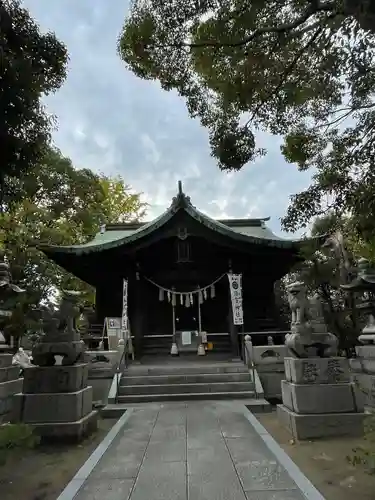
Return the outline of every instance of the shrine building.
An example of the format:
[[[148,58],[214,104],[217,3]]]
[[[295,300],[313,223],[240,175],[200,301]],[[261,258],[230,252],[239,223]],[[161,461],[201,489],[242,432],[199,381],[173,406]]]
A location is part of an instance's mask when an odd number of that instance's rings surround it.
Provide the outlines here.
[[[183,191],[179,181],[177,194],[167,210],[151,222],[143,222],[108,224],[90,241],[84,244],[69,246],[57,246],[39,245],[39,249],[57,264],[96,289],[96,324],[103,326],[106,318],[120,318],[122,314],[123,298],[123,280],[127,278],[128,292],[128,317],[136,358],[145,354],[169,353],[173,336],[177,337],[181,347],[182,332],[207,332],[207,340],[212,350],[232,354],[239,352],[241,334],[257,332],[259,340],[255,343],[266,344],[269,333],[287,329],[288,325],[282,323],[274,300],[274,283],[288,273],[297,262],[302,260],[300,251],[304,240],[290,240],[277,237],[265,224],[270,218],[214,220],[198,210]],[[243,326],[234,325],[228,273],[242,275],[242,300]]]

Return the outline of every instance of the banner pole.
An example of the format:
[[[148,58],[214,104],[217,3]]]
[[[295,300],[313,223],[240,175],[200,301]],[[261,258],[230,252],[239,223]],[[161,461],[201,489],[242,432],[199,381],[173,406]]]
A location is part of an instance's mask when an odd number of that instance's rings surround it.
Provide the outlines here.
[[[176,323],[175,316],[176,298],[175,289],[173,286],[172,291],[171,303],[172,305],[172,344],[170,354],[174,356],[178,356],[179,354],[178,348],[176,340]]]

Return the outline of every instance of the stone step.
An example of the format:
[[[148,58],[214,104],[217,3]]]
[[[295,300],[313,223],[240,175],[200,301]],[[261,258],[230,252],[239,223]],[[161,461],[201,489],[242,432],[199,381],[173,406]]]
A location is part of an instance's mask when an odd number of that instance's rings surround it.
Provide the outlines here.
[[[232,373],[249,373],[247,367],[241,363],[209,363],[205,364],[204,362],[196,365],[192,361],[191,365],[187,364],[183,364],[179,365],[178,363],[162,366],[153,366],[131,365],[126,372],[126,376],[143,376],[174,375],[207,374],[212,374],[219,373],[223,374]]]
[[[128,408],[134,408],[143,407],[142,402],[125,404],[127,403],[121,403],[116,403],[108,404],[100,410],[101,417],[103,418],[118,419],[126,412]],[[252,413],[263,413],[272,411],[272,407],[269,402],[264,399],[260,398],[258,399],[253,399],[249,400],[245,399],[241,399],[238,401],[245,405]],[[231,402],[236,400],[231,398]],[[158,403],[156,403],[156,408],[158,407]],[[159,403],[165,403],[164,401]]]
[[[186,394],[211,393],[227,393],[249,391],[253,390],[253,384],[249,381],[245,382],[236,382],[230,383],[226,382],[210,383],[200,383],[182,384],[178,385],[174,384],[150,385],[136,385],[130,386],[128,385],[120,386],[119,391],[120,396],[133,395],[152,395],[169,394],[182,393]]]
[[[202,400],[243,399],[251,399],[255,396],[253,391],[238,391],[236,392],[213,392],[191,393],[157,394],[122,395],[117,398],[118,404],[129,404],[138,403],[178,401]]]
[[[127,376],[126,374],[122,377],[121,386],[150,385],[174,384],[195,383],[206,383],[229,382],[250,382],[251,378],[249,373],[245,372],[243,373],[210,373],[188,374],[182,374],[176,375],[172,374],[164,375],[155,375],[151,376],[147,375],[141,376]]]

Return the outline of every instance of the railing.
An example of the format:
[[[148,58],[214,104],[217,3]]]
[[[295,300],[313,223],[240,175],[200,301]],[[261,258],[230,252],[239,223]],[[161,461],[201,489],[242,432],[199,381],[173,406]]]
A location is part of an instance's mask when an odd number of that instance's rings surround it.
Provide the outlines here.
[[[252,350],[253,346],[251,341],[247,341],[244,335],[242,343],[244,347],[244,362],[249,370],[251,370],[254,389],[254,394],[256,399],[258,398],[257,383],[256,371],[254,362],[254,358]]]
[[[117,403],[118,401],[119,390],[120,386],[121,378],[123,372],[128,366],[128,357],[129,353],[128,346],[128,342],[123,343],[123,349],[120,358],[117,362],[116,367],[111,386],[108,397],[108,403]]]
[[[291,332],[288,330],[271,330],[269,331],[257,331],[246,333],[245,331],[243,334],[241,343],[243,347],[244,357],[244,362],[250,371],[251,370],[254,386],[255,399],[259,397],[259,393],[257,389],[257,383],[259,383],[260,391],[263,392],[260,380],[258,376],[254,360],[254,355],[252,337],[253,335],[257,336],[260,335],[270,337],[272,337],[272,342],[274,337],[282,335],[284,337]],[[248,337],[246,340],[246,335]]]
[[[272,341],[276,339],[279,341],[274,344],[276,345],[280,345],[284,344],[285,336],[286,335],[291,333],[290,330],[264,330],[262,331],[240,332],[239,335],[242,335],[244,340],[246,335],[250,335],[251,337],[256,336],[272,337]]]

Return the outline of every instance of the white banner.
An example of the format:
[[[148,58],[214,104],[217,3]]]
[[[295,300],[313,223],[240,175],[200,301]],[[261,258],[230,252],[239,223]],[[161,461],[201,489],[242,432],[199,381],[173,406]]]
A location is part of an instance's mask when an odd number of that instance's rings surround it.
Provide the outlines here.
[[[128,316],[128,281],[127,279],[123,279],[123,302],[122,307],[121,328],[122,339],[127,339],[129,335]]]
[[[243,316],[242,293],[242,274],[234,274],[228,273],[228,277],[230,289],[231,298],[233,315],[233,321],[234,325],[243,325]]]

